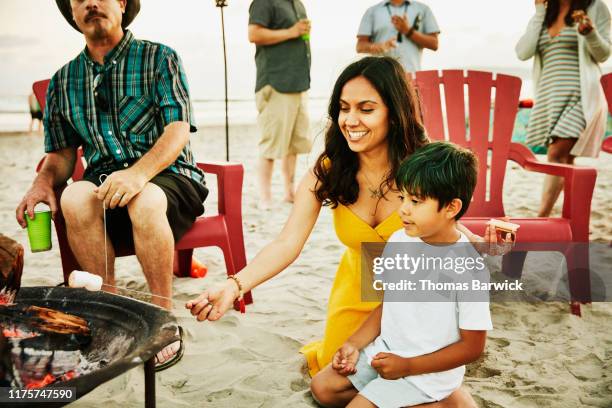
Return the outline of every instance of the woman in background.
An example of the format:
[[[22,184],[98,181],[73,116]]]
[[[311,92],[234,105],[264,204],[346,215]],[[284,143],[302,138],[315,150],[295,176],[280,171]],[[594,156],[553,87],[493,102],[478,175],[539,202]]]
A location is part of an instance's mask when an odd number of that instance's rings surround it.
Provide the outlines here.
[[[599,64],[607,60],[610,54],[610,13],[607,6],[600,0],[535,0],[536,12],[528,24],[527,30],[516,45],[516,52],[519,59],[524,60],[534,57],[534,68],[535,104],[529,120],[526,144],[531,145],[546,145],[548,149],[548,161],[554,163],[573,164],[576,156],[597,157],[605,131],[607,115],[606,100],[600,85],[601,70]],[[563,178],[554,176],[546,176],[538,217],[548,217],[563,187]]]

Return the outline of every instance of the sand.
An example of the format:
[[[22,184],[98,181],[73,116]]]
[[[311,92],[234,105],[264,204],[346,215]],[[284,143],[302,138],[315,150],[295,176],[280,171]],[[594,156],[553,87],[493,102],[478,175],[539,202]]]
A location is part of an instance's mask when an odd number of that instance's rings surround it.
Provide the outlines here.
[[[272,407],[315,407],[308,388],[310,380],[302,357],[298,352],[301,345],[319,338],[323,332],[328,294],[343,247],[334,235],[330,211],[324,209],[300,257],[287,270],[254,290],[254,303],[243,316],[233,312],[217,323],[198,323],[183,308],[184,302],[196,296],[206,287],[225,279],[225,270],[221,252],[214,248],[198,249],[195,254],[208,265],[209,273],[205,279],[174,279],[175,314],[186,331],[186,353],[179,365],[157,375],[157,402],[160,407],[202,406],[221,407],[255,406]],[[583,318],[570,315],[566,303],[508,303],[491,305],[494,329],[489,333],[485,356],[468,367],[465,383],[480,407],[612,407],[612,304],[602,302],[583,307]],[[61,281],[60,255],[56,241],[51,251],[33,254],[29,252],[26,234],[14,220],[14,209],[34,177],[35,166],[42,155],[42,139],[37,136],[13,133],[0,136],[0,231],[22,243],[27,248],[23,286],[54,285]],[[279,170],[275,173],[273,191],[278,201],[269,212],[257,210],[254,172],[257,132],[253,126],[231,127],[231,159],[243,163],[247,169],[243,197],[244,227],[247,255],[249,259],[280,230],[291,208],[289,204],[281,202],[282,188]],[[592,240],[605,244],[612,240],[612,156],[603,153],[598,160],[579,160],[578,164],[596,166],[599,174],[593,200],[591,222]],[[73,405],[77,407],[141,406],[145,398],[142,368],[137,368],[97,388]],[[511,166],[508,170],[505,187],[506,212],[512,216],[534,216],[537,207],[542,177]],[[192,139],[195,156],[201,160],[225,160],[223,128],[202,128]],[[121,258],[116,265],[118,284],[140,290],[147,288],[135,257]],[[298,161],[298,176],[315,161],[314,153]],[[538,266],[528,262],[525,277],[537,281]],[[320,151],[323,125],[316,122],[316,152]],[[215,212],[216,196],[214,190],[206,205],[209,212]],[[609,249],[603,261],[612,263]]]

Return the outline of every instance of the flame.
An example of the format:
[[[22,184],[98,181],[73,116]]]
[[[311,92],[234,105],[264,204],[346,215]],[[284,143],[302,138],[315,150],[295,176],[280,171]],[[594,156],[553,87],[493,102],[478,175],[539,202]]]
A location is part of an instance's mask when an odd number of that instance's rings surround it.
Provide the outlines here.
[[[56,377],[49,373],[47,373],[43,379],[39,381],[33,381],[27,384],[26,385],[26,389],[42,388],[56,381],[57,379]]]
[[[73,370],[67,372],[61,376],[61,380],[62,382],[71,380],[72,379],[75,377],[76,377],[76,372]]]
[[[3,287],[0,291],[0,305],[8,305],[13,304],[17,291],[18,290],[10,289],[7,287]]]
[[[3,328],[2,331],[2,335],[6,338],[15,338],[22,339],[35,337],[39,336],[39,334],[32,332],[23,331],[16,327],[12,327],[14,328]]]
[[[58,377],[55,376],[48,372],[43,379],[38,381],[32,381],[26,384],[26,389],[30,389],[41,388],[51,384],[57,381],[65,382],[70,380],[77,376],[75,370],[71,370]]]

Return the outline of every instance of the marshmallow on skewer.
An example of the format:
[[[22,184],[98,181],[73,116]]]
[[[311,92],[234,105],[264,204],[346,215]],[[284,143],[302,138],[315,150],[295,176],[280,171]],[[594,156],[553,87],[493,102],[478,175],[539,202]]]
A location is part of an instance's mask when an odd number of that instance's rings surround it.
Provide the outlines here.
[[[500,220],[496,219],[492,219],[488,221],[488,224],[496,229],[504,232],[515,233],[518,228],[520,228],[520,225]]]
[[[103,281],[100,276],[83,271],[79,271],[75,270],[70,274],[68,279],[69,287],[74,288],[84,288],[90,291],[97,291],[101,289]]]

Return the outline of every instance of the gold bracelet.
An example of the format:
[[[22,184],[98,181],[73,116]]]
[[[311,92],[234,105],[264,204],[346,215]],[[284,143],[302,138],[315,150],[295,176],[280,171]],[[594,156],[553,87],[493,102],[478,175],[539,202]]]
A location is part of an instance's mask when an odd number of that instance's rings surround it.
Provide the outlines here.
[[[239,295],[237,299],[235,300],[241,301],[243,298],[243,288],[241,283],[238,277],[234,275],[230,275],[226,278],[229,280],[233,280],[237,285],[239,291]]]

